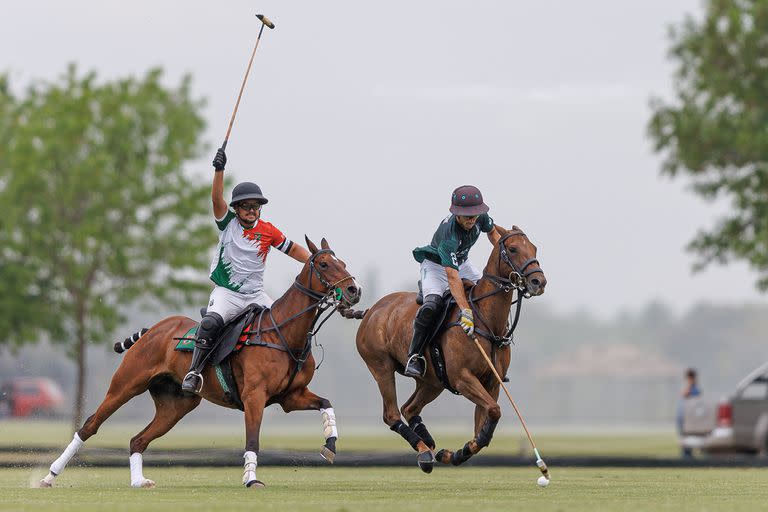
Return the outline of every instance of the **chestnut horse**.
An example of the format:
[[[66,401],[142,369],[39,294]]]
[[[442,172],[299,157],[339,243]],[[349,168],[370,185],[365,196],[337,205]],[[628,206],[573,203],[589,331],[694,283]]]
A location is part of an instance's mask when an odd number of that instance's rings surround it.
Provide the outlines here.
[[[420,416],[423,408],[438,397],[445,388],[429,356],[425,376],[416,380],[416,390],[398,411],[394,372],[402,374],[413,332],[412,324],[419,307],[413,292],[398,292],[383,297],[364,314],[356,339],[357,348],[377,383],[383,400],[383,421],[394,431],[400,434],[418,452],[417,461],[420,468],[429,474],[435,462],[435,444]],[[516,225],[511,231],[495,226],[500,237],[490,256],[482,277],[468,294],[475,321],[477,335],[486,351],[490,353],[500,375],[505,375],[510,363],[509,341],[518,319],[522,299],[544,293],[546,279],[536,257],[537,249]],[[449,386],[476,404],[474,438],[458,451],[440,450],[436,457],[441,463],[461,464],[489,444],[501,414],[498,403],[499,385],[485,360],[456,321],[432,340],[442,345],[447,379]],[[507,324],[513,301],[517,291],[517,311],[512,325]],[[448,313],[448,320],[458,318],[458,311],[455,304]],[[342,313],[348,318],[353,316],[349,310]],[[507,332],[502,337],[494,334]]]
[[[246,441],[243,484],[249,487],[265,487],[256,477],[257,456],[259,449],[259,434],[264,408],[278,402],[285,412],[300,410],[321,410],[326,441],[321,453],[329,462],[333,462],[337,435],[335,416],[330,402],[307,389],[316,368],[310,346],[313,328],[322,310],[341,304],[352,305],[359,302],[361,291],[354,278],[347,272],[345,263],[336,258],[324,238],[319,249],[307,238],[307,245],[311,255],[293,284],[263,317],[260,327],[262,345],[246,346],[230,357],[232,370],[244,409]],[[182,392],[180,383],[189,368],[190,353],[175,350],[176,339],[184,337],[198,322],[183,316],[172,316],[161,321],[149,329],[126,353],[112,380],[105,398],[94,414],[87,419],[63,454],[52,464],[50,472],[41,482],[42,487],[51,487],[55,478],[84,442],[97,433],[101,424],[130,399],[148,390],[155,403],[155,416],[145,429],[130,440],[131,486],[136,487],[152,487],[156,484],[142,475],[142,455],[151,441],[165,434],[184,416],[198,406],[202,398],[221,406],[233,408],[210,365],[203,372],[205,384],[200,396]]]

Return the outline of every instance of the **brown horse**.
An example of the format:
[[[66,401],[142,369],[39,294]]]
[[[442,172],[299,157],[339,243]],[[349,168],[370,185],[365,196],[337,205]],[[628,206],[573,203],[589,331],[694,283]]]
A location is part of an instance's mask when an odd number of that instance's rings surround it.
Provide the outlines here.
[[[365,313],[356,338],[357,348],[377,383],[383,400],[383,421],[394,431],[400,434],[418,453],[417,461],[422,470],[431,473],[435,458],[435,444],[420,416],[422,409],[438,397],[446,387],[436,372],[435,366],[429,360],[425,377],[416,379],[416,390],[398,411],[394,372],[402,374],[413,329],[412,325],[418,308],[415,292],[398,292],[383,297]],[[476,332],[485,350],[490,352],[500,375],[505,375],[510,363],[509,340],[519,317],[522,298],[542,294],[547,281],[536,259],[537,249],[516,225],[510,232],[497,226],[499,241],[490,256],[482,277],[468,294],[476,325]],[[476,404],[474,438],[458,451],[440,450],[436,459],[443,463],[461,464],[489,444],[502,412],[498,404],[499,386],[483,356],[455,321],[434,340],[443,347],[447,385]],[[513,300],[513,291],[517,291],[517,311],[512,326],[507,323]],[[458,318],[457,307],[453,306],[447,318]],[[507,332],[503,337],[494,334]],[[344,316],[352,317],[347,310]]]
[[[264,408],[278,402],[285,412],[300,410],[321,410],[326,441],[321,453],[329,462],[333,462],[337,434],[334,411],[329,401],[311,392],[307,387],[314,374],[315,366],[311,350],[311,332],[321,312],[326,308],[342,304],[352,305],[359,302],[361,291],[342,260],[337,259],[324,238],[319,249],[307,238],[307,246],[312,254],[293,284],[262,318],[260,341],[265,343],[260,346],[246,346],[230,357],[232,370],[245,414],[245,468],[243,482],[247,487],[264,487],[256,478],[256,467],[259,448],[259,434]],[[49,487],[84,442],[97,433],[99,426],[131,398],[149,391],[155,403],[155,416],[145,429],[130,440],[131,485],[135,487],[153,487],[155,483],[144,477],[142,471],[142,455],[151,441],[165,434],[184,416],[198,406],[202,398],[221,406],[236,408],[227,398],[210,364],[203,373],[205,385],[200,396],[181,392],[180,384],[190,364],[190,353],[175,350],[176,338],[182,337],[198,323],[188,317],[174,316],[161,321],[148,330],[127,352],[113,377],[105,398],[94,414],[87,419],[63,454],[52,464],[50,472],[41,482],[41,486]]]

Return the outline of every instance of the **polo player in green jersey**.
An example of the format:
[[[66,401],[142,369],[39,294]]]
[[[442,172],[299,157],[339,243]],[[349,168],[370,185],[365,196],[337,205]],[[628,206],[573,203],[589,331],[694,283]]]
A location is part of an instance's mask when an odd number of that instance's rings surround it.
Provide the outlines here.
[[[487,233],[489,239],[494,246],[498,241],[499,235],[494,228],[493,220],[487,213],[490,209],[483,201],[482,195],[479,189],[469,184],[455,189],[451,200],[450,215],[441,222],[433,236],[430,244],[413,250],[414,257],[421,265],[421,283],[424,300],[414,319],[414,333],[410,346],[404,375],[415,377],[423,377],[426,369],[426,362],[422,354],[435,317],[443,306],[443,294],[449,289],[461,311],[460,324],[467,334],[471,336],[474,331],[474,319],[464,289],[462,278],[477,282],[483,274],[468,261],[468,253],[479,237],[481,232]]]

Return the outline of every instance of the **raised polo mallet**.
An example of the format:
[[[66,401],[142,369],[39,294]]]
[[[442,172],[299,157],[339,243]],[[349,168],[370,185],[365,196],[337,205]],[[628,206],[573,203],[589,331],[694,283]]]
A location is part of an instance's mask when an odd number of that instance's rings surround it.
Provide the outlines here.
[[[254,48],[248,64],[238,96],[228,127],[221,149],[225,149],[227,145],[234,121],[244,89],[252,64],[263,31],[264,25],[271,29],[275,28],[274,23],[268,18],[262,14],[257,14],[256,17],[262,22]]]
[[[536,463],[543,476],[539,478],[537,482],[539,486],[546,487],[549,483],[550,477],[547,466],[541,457],[523,418],[516,405],[494,365],[486,353],[476,336],[473,335],[472,338],[479,351],[483,356],[508,398],[521,423],[536,456]]]

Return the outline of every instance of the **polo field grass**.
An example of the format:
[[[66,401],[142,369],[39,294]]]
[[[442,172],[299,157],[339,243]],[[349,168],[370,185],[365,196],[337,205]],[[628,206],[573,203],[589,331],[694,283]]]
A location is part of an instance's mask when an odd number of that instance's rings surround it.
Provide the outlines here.
[[[671,458],[679,456],[679,449],[674,431],[599,432],[557,432],[532,429],[532,433],[543,457],[564,456],[610,456]],[[219,426],[187,424],[177,426],[167,434],[153,442],[148,449],[149,454],[153,449],[242,449],[244,441],[243,429],[236,425]],[[0,421],[0,449],[13,449],[50,448],[63,449],[71,439],[71,426],[62,422],[36,422]],[[368,429],[345,429],[341,424],[338,452],[379,453],[411,453],[411,448],[397,435],[388,431],[383,423],[379,432]],[[275,450],[304,452],[318,450],[323,443],[319,429],[310,428],[288,431],[265,424],[261,438],[261,449],[265,451]],[[490,446],[477,456],[489,453],[504,455],[531,455],[530,446],[516,420],[507,417],[507,423],[497,430]],[[127,448],[130,439],[144,427],[142,421],[130,424],[120,423],[106,423],[92,439],[88,440],[84,448]],[[433,433],[439,448],[458,449],[471,438],[470,430],[442,429],[435,427]]]
[[[61,511],[117,510],[164,511],[170,509],[217,510],[365,511],[374,512],[439,510],[443,512],[471,510],[475,512],[508,509],[546,511],[607,511],[638,510],[659,511],[718,510],[749,511],[763,509],[768,498],[764,469],[697,469],[553,468],[552,483],[545,489],[536,485],[537,468],[471,468],[438,467],[428,476],[415,468],[354,468],[260,467],[257,474],[268,486],[264,489],[247,489],[240,485],[241,467],[223,468],[146,468],[145,475],[158,483],[155,489],[133,489],[128,486],[129,472],[126,468],[69,468],[58,478],[54,489],[30,488],[30,484],[44,475],[43,469],[0,469],[0,510]]]

